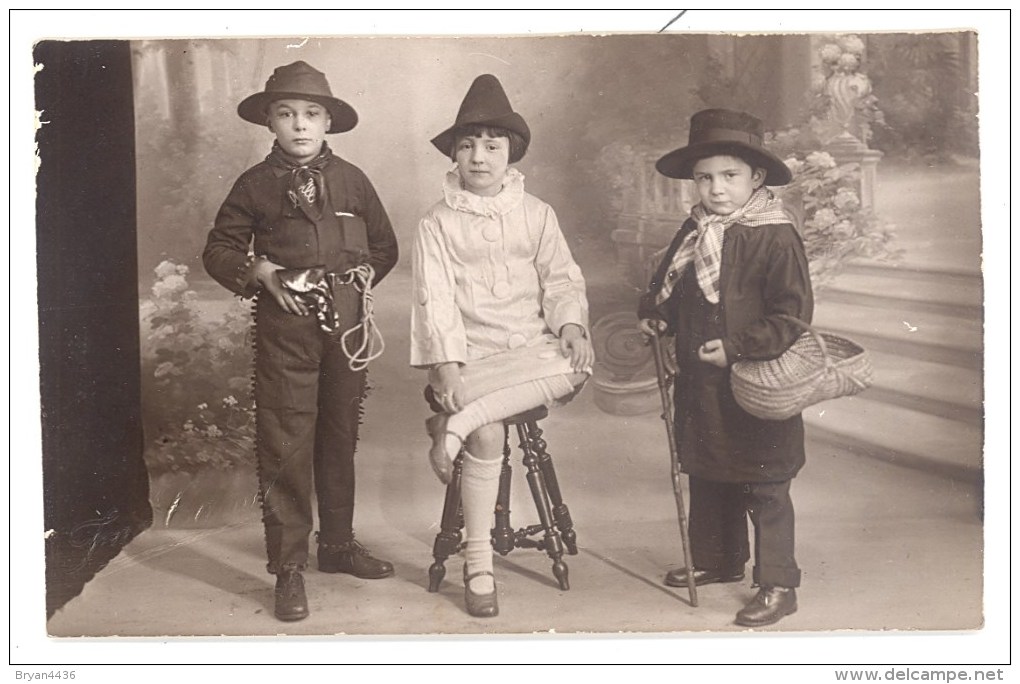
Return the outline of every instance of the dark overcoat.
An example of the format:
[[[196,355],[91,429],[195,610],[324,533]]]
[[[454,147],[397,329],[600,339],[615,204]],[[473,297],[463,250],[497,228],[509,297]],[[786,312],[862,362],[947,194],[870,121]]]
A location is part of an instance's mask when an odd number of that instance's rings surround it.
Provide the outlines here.
[[[708,339],[721,338],[729,363],[741,360],[767,360],[779,357],[803,331],[778,316],[785,313],[810,324],[813,313],[813,298],[809,270],[802,241],[792,224],[782,224],[751,227],[737,223],[727,228],[723,238],[719,304],[711,304],[703,297],[691,265],[687,268],[668,300],[659,304],[655,302],[676,250],[697,224],[689,218],[677,233],[639,302],[639,317],[665,320],[676,339],[678,371],[674,387],[676,439],[683,472],[709,480],[725,482],[774,482],[793,478],[805,462],[803,421],[800,415],[781,421],[761,420],[747,413],[735,401],[729,383],[730,368],[718,368],[697,359],[697,348]]]

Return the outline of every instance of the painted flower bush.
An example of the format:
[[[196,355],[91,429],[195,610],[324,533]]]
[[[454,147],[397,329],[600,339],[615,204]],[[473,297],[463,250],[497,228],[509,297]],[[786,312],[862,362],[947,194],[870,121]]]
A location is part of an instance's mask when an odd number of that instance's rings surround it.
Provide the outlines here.
[[[796,218],[803,237],[815,285],[822,287],[855,258],[893,259],[899,254],[891,248],[894,228],[863,205],[860,195],[861,167],[856,163],[838,163],[825,149],[827,144],[841,134],[855,135],[863,146],[870,140],[873,126],[884,126],[884,117],[871,90],[870,80],[861,71],[865,42],[855,34],[835,35],[818,49],[821,65],[813,81],[809,95],[811,106],[804,122],[800,125],[769,133],[765,144],[784,161],[793,174],[793,181],[781,190],[781,195]]]
[[[805,246],[814,284],[821,288],[843,269],[850,260],[861,257],[891,259],[898,254],[890,247],[894,234],[891,225],[881,220],[874,212],[863,207],[859,194],[861,170],[858,163],[839,164],[828,152],[815,149],[804,153],[793,141],[801,133],[796,129],[769,135],[772,150],[782,150],[784,161],[793,174],[793,181],[778,191],[796,218]]]
[[[247,306],[236,299],[224,313],[203,311],[188,283],[188,266],[164,260],[155,268],[151,297],[143,300],[141,308],[143,417],[146,435],[145,457],[151,473],[196,469],[204,467],[228,468],[253,462],[254,419],[251,388],[252,353],[249,337],[250,317]]]

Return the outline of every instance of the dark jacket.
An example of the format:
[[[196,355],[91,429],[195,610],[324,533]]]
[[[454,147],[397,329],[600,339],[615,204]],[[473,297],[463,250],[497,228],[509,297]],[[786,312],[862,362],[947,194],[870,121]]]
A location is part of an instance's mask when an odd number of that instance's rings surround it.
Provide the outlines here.
[[[790,224],[750,227],[736,223],[724,232],[720,278],[720,302],[711,306],[701,295],[690,265],[669,299],[658,306],[654,302],[676,249],[697,224],[689,218],[677,233],[639,303],[639,317],[665,320],[676,339],[678,367],[674,396],[677,443],[684,472],[711,480],[734,482],[779,481],[793,477],[804,463],[803,424],[799,415],[784,421],[763,421],[747,413],[736,404],[729,386],[729,368],[719,369],[696,359],[696,347],[716,335],[722,340],[730,363],[740,360],[767,360],[779,357],[802,333],[795,325],[776,317],[784,313],[810,323],[813,312],[813,299],[808,266],[801,238]]]
[[[322,170],[326,192],[325,206],[321,218],[311,219],[287,197],[291,181],[289,171],[271,165],[264,161],[244,172],[237,180],[220,209],[203,254],[203,262],[208,273],[222,285],[237,294],[248,297],[254,295],[259,286],[251,279],[251,261],[248,257],[249,245],[253,243],[254,256],[263,256],[284,268],[306,268],[323,265],[331,272],[341,273],[361,263],[367,263],[374,268],[376,284],[392,269],[398,258],[397,241],[388,217],[370,181],[359,168],[334,155]]]

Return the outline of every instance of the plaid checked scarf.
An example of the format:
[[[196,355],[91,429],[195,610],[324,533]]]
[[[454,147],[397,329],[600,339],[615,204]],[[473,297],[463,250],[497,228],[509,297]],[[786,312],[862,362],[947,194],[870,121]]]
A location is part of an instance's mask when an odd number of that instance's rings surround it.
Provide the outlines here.
[[[754,227],[772,224],[790,223],[790,219],[783,210],[782,201],[774,196],[765,186],[755,190],[741,209],[725,216],[708,212],[701,203],[694,206],[691,216],[698,224],[697,228],[687,235],[673,256],[661,289],[656,297],[656,303],[660,304],[669,298],[687,266],[693,262],[699,286],[710,303],[719,303],[719,284],[723,237],[725,229],[736,223]]]
[[[325,198],[324,185],[321,170],[331,159],[333,153],[325,142],[319,155],[306,164],[298,164],[283,151],[278,142],[274,141],[272,150],[265,160],[272,166],[289,170],[291,174],[291,182],[287,194],[294,207],[302,209],[308,218],[314,221],[322,219]]]

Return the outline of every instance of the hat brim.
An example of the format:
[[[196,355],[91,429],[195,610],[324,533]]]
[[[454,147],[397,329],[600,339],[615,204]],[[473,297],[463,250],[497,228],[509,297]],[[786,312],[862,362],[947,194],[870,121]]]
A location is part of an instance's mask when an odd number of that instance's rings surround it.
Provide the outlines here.
[[[268,105],[274,101],[289,99],[305,100],[315,102],[325,107],[331,116],[331,125],[326,134],[341,133],[352,129],[358,124],[358,116],[355,110],[345,102],[336,98],[297,92],[280,91],[254,93],[239,104],[237,110],[239,116],[246,121],[259,125],[266,125],[268,121],[267,114]]]
[[[499,117],[476,121],[462,121],[455,124],[431,139],[432,144],[442,153],[447,156],[452,156],[452,152],[457,130],[470,126],[488,126],[502,128],[513,131],[522,136],[525,144],[517,158],[508,159],[508,163],[514,163],[520,160],[525,154],[530,143],[530,130],[523,118],[515,112]]]
[[[792,179],[792,174],[784,162],[768,150],[736,141],[710,141],[686,146],[669,152],[658,160],[655,165],[658,172],[668,177],[680,179],[693,179],[693,167],[696,162],[707,157],[719,155],[729,155],[747,157],[755,161],[755,166],[766,169],[765,185],[780,186],[788,184]]]

